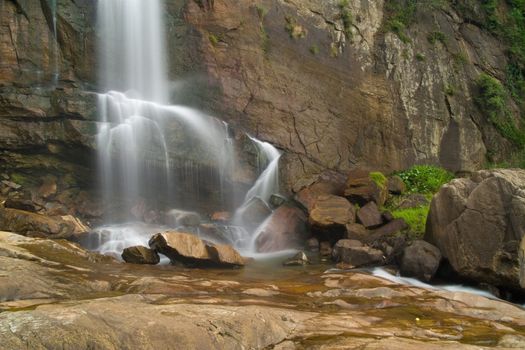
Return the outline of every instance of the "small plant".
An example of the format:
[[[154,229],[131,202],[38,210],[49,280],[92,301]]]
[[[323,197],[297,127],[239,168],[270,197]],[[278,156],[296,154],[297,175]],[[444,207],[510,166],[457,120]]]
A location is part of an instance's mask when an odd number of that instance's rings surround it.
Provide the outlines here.
[[[351,40],[353,36],[352,30],[353,22],[353,18],[351,12],[349,8],[349,1],[347,0],[341,0],[338,5],[338,6],[340,10],[340,16],[343,23],[344,32],[347,39]]]
[[[407,187],[407,192],[412,193],[436,193],[442,185],[449,182],[454,178],[453,174],[442,168],[429,165],[416,165],[404,171],[396,173],[405,183]]]
[[[444,33],[439,31],[435,31],[428,34],[427,39],[429,42],[430,43],[434,45],[435,44],[438,42],[441,42],[442,44],[446,44],[446,37]]]
[[[288,33],[292,39],[304,38],[306,36],[306,32],[303,27],[299,24],[295,18],[286,15],[285,19],[286,23],[285,25],[285,29]]]
[[[448,83],[445,87],[444,91],[447,96],[454,96],[456,93],[456,89],[453,85],[449,84]]]
[[[452,55],[455,65],[460,67],[466,65],[464,64],[468,63],[468,58],[466,54],[464,52],[460,51],[461,52],[455,53]]]
[[[332,42],[330,48],[330,56],[334,58],[338,57],[340,52],[339,49],[336,44]]]
[[[319,52],[319,48],[316,44],[312,45],[309,49],[310,53],[314,55],[317,55]]]
[[[387,181],[388,181],[384,174],[383,174],[380,172],[370,172],[369,176],[372,181],[379,187],[381,188],[385,188],[387,185]]]
[[[417,53],[415,56],[416,60],[420,62],[421,62],[425,61],[426,57],[422,54],[421,53]]]
[[[261,5],[257,5],[255,6],[259,19],[262,21],[267,14],[268,13],[268,9],[267,9]]]
[[[209,33],[208,37],[210,42],[213,46],[217,46],[217,44],[218,44],[220,40],[219,37],[212,33]]]
[[[261,24],[260,33],[261,41],[261,45],[262,51],[266,54],[268,54],[270,50],[271,45],[270,44],[270,38],[265,29]]]

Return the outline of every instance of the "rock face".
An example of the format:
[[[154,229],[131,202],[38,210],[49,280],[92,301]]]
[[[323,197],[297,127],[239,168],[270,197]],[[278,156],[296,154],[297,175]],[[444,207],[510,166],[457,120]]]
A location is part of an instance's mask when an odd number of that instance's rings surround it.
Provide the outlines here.
[[[302,210],[296,207],[288,205],[282,205],[274,211],[269,219],[265,223],[256,241],[257,251],[262,252],[270,252],[300,247],[304,242],[308,235],[307,224],[307,220],[306,216]]]
[[[477,281],[510,288],[519,288],[518,247],[525,233],[525,170],[492,170],[475,172],[470,179],[457,179],[442,187],[432,201],[428,219],[425,240],[437,246],[456,272],[462,276]]]
[[[123,260],[128,263],[139,264],[146,264],[155,265],[159,263],[160,259],[159,255],[155,251],[143,246],[135,246],[133,247],[125,248],[122,254]]]
[[[363,245],[360,241],[343,239],[337,242],[333,249],[332,256],[333,260],[337,262],[341,262],[349,265],[353,267],[376,265],[381,265],[383,262],[383,253],[382,251]]]
[[[244,260],[237,251],[230,246],[226,245],[216,245],[206,242],[191,234],[171,231],[155,234],[150,240],[149,243],[150,248],[168,257],[175,264],[180,263],[192,266],[236,267],[244,265]]]
[[[414,277],[426,281],[430,281],[435,274],[439,266],[441,259],[441,254],[438,248],[422,240],[416,240],[409,246],[404,249],[400,267],[400,271],[403,276]]]

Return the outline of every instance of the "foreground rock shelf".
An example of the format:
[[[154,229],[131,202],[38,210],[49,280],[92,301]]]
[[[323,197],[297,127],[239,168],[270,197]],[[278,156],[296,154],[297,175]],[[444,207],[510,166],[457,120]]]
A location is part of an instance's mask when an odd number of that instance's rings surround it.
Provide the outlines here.
[[[255,263],[242,270],[192,270],[171,266],[149,266],[122,264],[110,258],[88,252],[68,242],[29,238],[2,232],[0,238],[0,344],[7,349],[111,349],[124,348],[143,349],[168,348],[215,349],[285,349],[308,348],[410,349],[425,348],[481,349],[485,347],[518,348],[525,346],[525,310],[515,305],[469,294],[426,290],[421,288],[402,286],[362,272],[323,272],[324,266],[283,268]]]

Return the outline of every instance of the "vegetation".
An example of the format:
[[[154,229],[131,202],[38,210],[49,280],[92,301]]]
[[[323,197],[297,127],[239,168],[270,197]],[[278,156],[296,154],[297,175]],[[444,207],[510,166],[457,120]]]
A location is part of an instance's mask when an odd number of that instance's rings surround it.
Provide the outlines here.
[[[396,173],[404,182],[407,187],[407,192],[412,193],[432,194],[438,191],[441,186],[454,178],[453,174],[442,168],[429,165],[416,165],[404,171]]]
[[[424,59],[426,59],[424,55],[420,53],[417,53],[415,56],[416,60],[422,62],[426,60]]]
[[[411,238],[415,238],[422,237],[425,231],[426,223],[430,207],[429,205],[419,206],[421,207],[412,208],[392,210],[392,215],[397,219],[402,219],[406,222],[410,229]]]
[[[456,90],[455,86],[451,85],[452,84],[447,84],[444,91],[447,96],[454,96],[456,94]]]
[[[371,172],[369,175],[371,180],[379,187],[381,188],[385,188],[387,185],[387,183],[388,179],[380,172]]]
[[[314,54],[312,55],[317,55],[319,52],[319,48],[316,44],[312,45],[309,49],[310,53]]]
[[[446,44],[446,37],[444,33],[439,31],[434,31],[430,33],[429,33],[427,37],[428,42],[434,45],[435,44],[438,42],[441,42],[442,44]]]
[[[219,42],[220,41],[218,36],[212,33],[211,32],[208,36],[210,43],[214,46],[216,46]]]
[[[261,5],[257,5],[255,6],[259,19],[262,20],[263,20],[266,15],[267,15],[268,11],[268,9],[267,9]]]
[[[338,5],[340,12],[341,19],[343,23],[344,32],[347,39],[351,40],[353,36],[352,30],[353,22],[353,18],[351,12],[349,8],[349,0],[341,0]]]
[[[482,110],[500,133],[503,136],[520,148],[525,147],[525,132],[515,124],[512,114],[508,107],[508,95],[503,85],[496,79],[482,72],[477,81],[479,91],[479,95],[476,101]]]
[[[306,32],[303,27],[299,24],[295,18],[290,16],[286,16],[285,19],[286,23],[285,25],[285,29],[288,33],[292,39],[304,38],[306,36]]]

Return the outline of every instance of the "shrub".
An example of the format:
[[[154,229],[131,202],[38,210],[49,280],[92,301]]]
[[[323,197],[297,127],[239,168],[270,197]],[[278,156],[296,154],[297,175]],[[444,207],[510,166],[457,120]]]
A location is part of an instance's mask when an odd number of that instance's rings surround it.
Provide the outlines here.
[[[444,33],[439,31],[435,31],[428,34],[427,39],[431,44],[436,44],[434,43],[440,42],[443,44],[447,43],[446,42],[446,37]]]
[[[425,231],[426,223],[430,207],[429,205],[419,207],[395,210],[392,211],[392,215],[397,219],[402,219],[406,222],[410,229],[410,232],[414,237],[411,238],[416,238],[424,236]]]
[[[396,173],[405,183],[407,187],[407,192],[414,193],[434,193],[438,191],[441,186],[454,178],[453,174],[442,168],[429,165],[416,165],[404,171]]]

